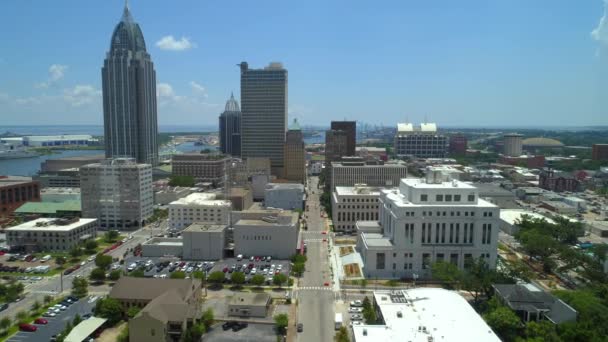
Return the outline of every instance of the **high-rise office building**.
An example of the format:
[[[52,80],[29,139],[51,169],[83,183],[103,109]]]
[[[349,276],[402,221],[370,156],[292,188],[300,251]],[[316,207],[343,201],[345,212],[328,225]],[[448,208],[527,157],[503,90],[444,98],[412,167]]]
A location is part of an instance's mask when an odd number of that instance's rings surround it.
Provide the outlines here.
[[[331,129],[334,130],[344,131],[346,135],[346,150],[344,156],[354,156],[356,148],[356,121],[331,121]]]
[[[80,168],[81,199],[82,205],[82,218],[98,218],[100,227],[108,229],[134,230],[140,228],[153,215],[153,200],[152,169],[151,165],[138,163],[132,158],[117,158],[104,160],[100,163],[85,165]]]
[[[511,133],[513,134],[505,134],[503,137],[503,154],[507,156],[513,156],[517,157],[522,155],[523,141],[523,135],[519,134]]]
[[[234,156],[240,156],[241,152],[241,113],[238,102],[234,98],[233,94],[231,94],[231,98],[226,102],[225,111],[220,115],[219,120],[220,144],[220,149],[222,153]]]
[[[247,62],[242,62],[240,66],[241,70],[241,103],[242,107],[241,132],[241,154],[242,158],[257,157],[266,157],[271,159],[272,174],[281,176],[283,171],[283,145],[285,141],[285,135],[287,124],[287,107],[288,103],[287,92],[287,70],[279,63],[271,63],[263,69],[249,69]]]
[[[328,171],[331,166],[331,162],[338,161],[343,156],[347,156],[348,141],[348,137],[346,132],[341,130],[330,130],[332,129],[326,131],[325,136],[325,158],[326,168]]]
[[[284,148],[284,178],[288,180],[303,183],[305,180],[305,153],[303,135],[297,119],[295,119],[287,132]]]
[[[397,127],[397,132],[394,139],[394,149],[396,154],[400,157],[435,158],[444,158],[448,150],[449,144],[446,136],[441,134],[437,131],[437,127],[435,123],[422,123],[416,127],[410,123],[399,123]]]
[[[106,55],[102,69],[102,83],[103,97],[105,154],[107,158],[122,157],[128,157],[135,158],[139,163],[158,164],[158,141],[156,86],[156,76],[153,63],[147,51],[142,31],[131,15],[128,6],[125,6],[122,18],[115,28],[112,36],[110,48]]]

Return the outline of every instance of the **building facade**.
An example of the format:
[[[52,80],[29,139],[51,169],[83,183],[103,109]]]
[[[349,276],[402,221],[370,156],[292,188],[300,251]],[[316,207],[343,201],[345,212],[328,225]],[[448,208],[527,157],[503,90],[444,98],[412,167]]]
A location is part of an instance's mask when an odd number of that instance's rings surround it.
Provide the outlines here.
[[[229,220],[231,208],[231,201],[216,199],[216,195],[209,193],[193,193],[185,197],[177,200],[169,204],[169,214],[168,225],[171,230],[181,230],[196,222],[212,224],[229,224]]]
[[[333,162],[331,168],[331,188],[332,192],[338,186],[355,186],[355,184],[367,184],[368,186],[383,187],[393,187],[398,186],[400,179],[407,177],[407,167],[405,163],[401,161],[390,161],[386,163],[379,162],[375,163],[368,163],[360,161],[344,161],[340,162]]]
[[[266,207],[290,210],[304,209],[304,199],[305,193],[303,184],[281,183],[269,183],[266,187],[264,197],[264,203]]]
[[[305,150],[302,132],[296,118],[286,134],[286,140],[284,146],[284,171],[283,178],[287,180],[301,183],[305,183],[306,170]]]
[[[458,134],[450,136],[449,141],[449,151],[450,155],[462,155],[466,154],[466,151],[468,146],[468,142],[467,137],[461,134]]]
[[[555,171],[551,169],[545,169],[540,172],[538,180],[539,180],[539,187],[543,189],[552,191],[557,192],[562,192],[566,191],[571,192],[576,192],[581,190],[581,182],[572,175],[568,173]]]
[[[415,127],[410,123],[401,123],[397,125],[397,132],[394,139],[394,152],[400,157],[433,158],[442,158],[446,157],[449,145],[448,140],[446,136],[438,133],[436,123],[421,123],[419,127]]]
[[[214,187],[220,187],[224,185],[226,174],[225,175],[227,163],[231,160],[226,155],[218,154],[184,153],[186,154],[175,154],[172,158],[172,171],[173,175],[182,176],[191,176],[198,182],[208,182],[212,183]]]
[[[523,143],[523,135],[519,134],[513,134],[505,134],[503,137],[503,155],[517,157],[522,155]]]
[[[241,131],[241,154],[243,158],[256,157],[266,157],[271,159],[272,175],[281,176],[283,172],[283,147],[287,125],[287,112],[288,98],[287,87],[288,77],[287,70],[279,63],[271,63],[263,69],[250,69],[247,62],[242,62],[240,66],[241,72],[241,102],[242,108]]]
[[[296,212],[273,209],[266,209],[264,210],[249,210],[233,213],[234,243],[235,247],[234,252],[235,255],[241,254],[247,256],[270,256],[276,259],[286,259],[296,253],[299,230],[299,216]]]
[[[89,239],[95,239],[98,225],[97,219],[87,218],[40,218],[14,227],[5,229],[6,233],[7,244],[12,248],[29,252],[64,252],[68,251]]]
[[[81,184],[82,216],[88,218],[98,218],[100,228],[113,229],[135,230],[144,225],[146,221],[153,215],[153,198],[152,169],[151,165],[138,163],[132,158],[118,158],[114,159],[107,159],[100,163],[85,165],[80,168]]]
[[[234,98],[233,94],[231,94],[231,98],[227,101],[224,112],[220,115],[219,120],[220,150],[223,154],[239,157],[241,154],[241,113],[238,102]]]
[[[329,170],[332,162],[340,160],[342,156],[347,156],[348,141],[348,137],[347,132],[339,130],[327,130],[325,134],[325,157],[326,169]]]
[[[332,220],[335,231],[351,233],[356,231],[356,221],[378,221],[380,190],[374,187],[369,187],[364,184],[358,184],[353,187],[346,187],[338,186],[332,194]]]
[[[14,211],[26,202],[34,201],[35,202],[40,201],[40,184],[38,181],[34,181],[31,177],[9,176],[0,176],[0,217],[4,217],[12,215]]]
[[[592,159],[595,160],[608,160],[608,144],[593,144],[592,149]]]
[[[344,156],[354,156],[356,147],[356,121],[332,121],[330,126],[331,130],[338,131],[343,131],[346,135],[346,150]]]
[[[104,130],[105,152],[107,158],[120,157],[128,157],[135,158],[137,162],[150,164],[154,166],[158,164],[158,138],[157,113],[156,73],[150,56],[146,49],[145,41],[140,27],[134,20],[126,4],[123,15],[113,32],[109,51],[107,52],[102,69],[102,84],[104,119]]]
[[[217,225],[200,223],[196,223],[189,226],[184,230],[182,231],[183,247],[183,259],[188,260],[218,260],[223,259],[224,253],[224,249],[226,245],[226,234],[227,224]]]
[[[460,181],[445,179],[439,172],[428,172],[426,179],[402,179],[399,188],[382,190],[380,197],[379,230],[375,232],[361,232],[356,245],[365,264],[363,272],[368,277],[391,278],[431,278],[431,264],[440,261],[450,262],[465,270],[474,259],[482,258],[492,269],[496,266],[498,233],[500,225],[500,213],[498,207],[480,198],[476,188]]]

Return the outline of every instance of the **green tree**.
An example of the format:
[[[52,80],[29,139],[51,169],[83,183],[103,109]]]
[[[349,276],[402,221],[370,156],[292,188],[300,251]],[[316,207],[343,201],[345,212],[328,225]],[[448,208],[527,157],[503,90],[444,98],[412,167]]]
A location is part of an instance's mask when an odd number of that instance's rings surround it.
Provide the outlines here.
[[[335,341],[338,342],[350,342],[349,335],[347,330],[345,326],[341,326],[335,336]]]
[[[62,268],[63,266],[67,261],[65,257],[61,256],[57,256],[55,259],[55,264]]]
[[[129,342],[129,334],[128,325],[126,325],[122,331],[120,333],[117,338],[117,342]]]
[[[0,320],[0,329],[2,329],[2,331],[5,331],[11,327],[12,323],[11,319],[9,317],[5,317]]]
[[[366,287],[368,284],[368,280],[364,278],[364,280],[363,278],[360,282],[361,287],[366,288]]]
[[[282,273],[278,273],[280,274],[275,274],[272,279],[274,285],[276,285],[280,287],[287,281],[287,276]]]
[[[220,271],[217,271],[210,273],[208,277],[208,281],[213,284],[219,284],[223,283],[225,279],[225,274],[222,272]]]
[[[185,279],[186,275],[186,273],[182,271],[175,271],[171,273],[170,276],[171,279]]]
[[[82,322],[82,317],[77,313],[74,318],[72,322],[72,323],[74,327],[78,325],[78,324]]]
[[[202,271],[194,271],[193,273],[192,271],[192,276],[194,279],[198,279],[203,280],[205,279],[205,273]]]
[[[202,336],[206,331],[205,326],[202,324],[195,324],[189,328],[191,332],[190,333],[192,337],[192,341],[200,341],[200,340]]]
[[[260,286],[264,283],[265,279],[264,276],[263,276],[259,274],[255,274],[251,279],[251,283],[254,285],[259,287]]]
[[[111,243],[116,242],[119,236],[119,231],[115,230],[110,230],[104,234],[104,241],[108,243]]]
[[[293,274],[299,277],[302,275],[305,270],[305,264],[303,263],[295,263],[292,268],[292,270]]]
[[[195,185],[195,181],[194,177],[190,176],[184,176],[172,175],[170,178],[169,185],[172,186],[192,187]]]
[[[79,246],[74,246],[69,252],[71,257],[75,259],[76,258],[80,257],[82,255],[82,251]]]
[[[29,316],[27,312],[25,311],[20,311],[16,314],[16,318],[19,323],[27,323]]]
[[[98,247],[98,243],[96,240],[90,239],[86,241],[84,245],[87,252],[90,253],[94,252],[97,248]]]
[[[106,275],[106,273],[104,269],[100,268],[96,268],[92,270],[90,274],[90,279],[97,282],[101,282],[105,281]]]
[[[120,270],[114,270],[110,272],[109,276],[109,280],[113,281],[117,281],[121,276],[122,275],[122,271]]]
[[[307,259],[306,255],[299,254],[295,254],[290,258],[292,263],[296,264],[297,263],[304,263],[308,260]]]
[[[136,269],[134,270],[128,274],[129,276],[133,277],[137,277],[141,278],[145,277],[145,274],[143,270],[141,269]]]
[[[119,301],[115,299],[111,298],[105,298],[97,301],[96,306],[94,310],[96,316],[108,319],[108,324],[113,325],[119,322],[122,318],[122,307]]]
[[[515,339],[519,332],[521,328],[521,324],[520,320],[514,312],[507,307],[501,306],[483,316],[490,327],[504,340],[511,341]]]
[[[214,312],[212,308],[209,308],[203,312],[201,319],[201,321],[206,329],[207,330],[210,328],[214,321]]]
[[[245,274],[242,272],[233,272],[231,275],[231,282],[236,285],[238,286],[242,285],[245,281]]]
[[[48,304],[52,302],[53,298],[51,295],[45,295],[43,300],[45,304]]]
[[[286,329],[289,323],[289,320],[287,314],[282,313],[284,314],[278,314],[273,317],[277,330],[281,333],[285,333],[285,329]]]
[[[527,341],[552,342],[561,342],[562,340],[559,336],[556,330],[556,326],[552,323],[548,321],[541,321],[537,322],[531,321],[526,324],[525,330],[525,334]]]
[[[39,301],[36,300],[32,305],[31,308],[32,311],[36,311],[40,309],[41,305]]]
[[[366,324],[375,324],[377,320],[377,316],[369,298],[369,297],[366,296],[363,301],[363,316],[366,322]]]
[[[72,282],[72,295],[73,295],[79,298],[82,298],[88,295],[88,282],[85,278],[81,277],[75,277]]]
[[[104,270],[108,268],[112,263],[113,261],[112,256],[100,253],[96,255],[95,260],[95,265],[99,268],[103,269]]]
[[[141,310],[139,307],[133,306],[127,310],[127,315],[129,319],[131,319],[135,317]]]
[[[431,268],[432,270],[432,277],[444,283],[444,287],[445,286],[450,289],[457,288],[459,283],[462,279],[463,275],[459,268],[455,264],[448,262],[439,261],[433,264]]]

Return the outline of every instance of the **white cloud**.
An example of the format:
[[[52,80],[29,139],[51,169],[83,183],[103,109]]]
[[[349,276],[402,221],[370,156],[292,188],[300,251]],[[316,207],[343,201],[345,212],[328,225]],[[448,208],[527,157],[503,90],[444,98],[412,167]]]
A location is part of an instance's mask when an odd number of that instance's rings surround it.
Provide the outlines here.
[[[162,37],[157,43],[156,41],[156,46],[163,50],[178,51],[182,51],[190,49],[196,47],[196,44],[191,41],[189,37],[181,37],[178,41],[171,35]]]
[[[597,26],[591,33],[592,38],[604,45],[608,45],[608,0],[604,0],[604,12]]]
[[[63,79],[68,68],[68,66],[66,65],[54,64],[49,67],[48,73],[49,75],[47,81],[36,84],[37,89],[38,88],[47,88],[52,85],[56,83],[60,80]]]
[[[193,92],[197,95],[203,98],[207,98],[208,95],[207,94],[205,87],[204,87],[200,84],[194,81],[191,81],[189,84]]]
[[[101,91],[96,89],[90,85],[77,85],[73,88],[65,89],[63,95],[63,99],[69,104],[74,107],[79,107],[88,104],[93,103],[97,99],[101,98]]]

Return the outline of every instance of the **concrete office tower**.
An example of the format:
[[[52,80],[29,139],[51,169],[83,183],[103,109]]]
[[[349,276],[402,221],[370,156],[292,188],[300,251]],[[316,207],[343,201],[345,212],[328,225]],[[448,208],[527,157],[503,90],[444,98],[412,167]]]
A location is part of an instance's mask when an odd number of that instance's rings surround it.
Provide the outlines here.
[[[144,225],[146,220],[153,215],[153,200],[152,169],[151,165],[138,163],[132,158],[117,158],[104,160],[100,163],[85,165],[80,168],[81,197],[83,218],[97,218],[101,228],[111,229],[134,230]]]
[[[271,159],[272,174],[276,176],[282,176],[284,159],[283,154],[283,145],[285,141],[285,135],[287,124],[287,107],[288,103],[287,92],[287,70],[279,63],[271,63],[263,69],[249,69],[247,62],[242,62],[240,66],[241,70],[241,99],[242,109],[241,132],[241,154],[242,158],[257,157],[266,157]]]
[[[509,156],[522,156],[522,147],[523,135],[519,134],[505,134],[503,137],[503,154]]]
[[[220,144],[220,151],[224,154],[240,157],[241,151],[241,113],[238,102],[234,98],[233,93],[230,98],[226,103],[224,112],[220,115],[219,120]]]
[[[158,165],[156,78],[153,62],[147,51],[142,31],[131,15],[128,6],[125,6],[122,18],[114,30],[109,51],[107,52],[102,69],[102,78],[105,152],[107,158],[126,157],[135,158],[137,162]]]
[[[294,182],[304,183],[305,179],[305,153],[303,135],[297,119],[294,119],[293,123],[287,133],[284,148],[284,178],[290,181],[296,181]]]
[[[438,133],[436,123],[422,123],[416,127],[410,123],[399,123],[397,126],[397,132],[395,136],[394,143],[395,153],[400,157],[435,158],[442,158],[446,156],[449,145],[447,137]]]
[[[354,156],[356,148],[356,121],[331,121],[331,130],[344,131],[346,135],[346,150],[344,156]]]

